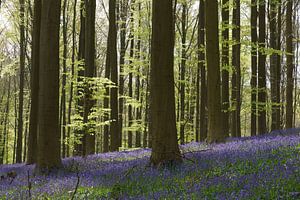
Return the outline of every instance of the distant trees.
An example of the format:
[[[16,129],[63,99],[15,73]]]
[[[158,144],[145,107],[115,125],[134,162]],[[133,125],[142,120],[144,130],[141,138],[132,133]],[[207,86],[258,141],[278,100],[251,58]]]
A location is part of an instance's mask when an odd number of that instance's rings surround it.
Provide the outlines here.
[[[174,81],[174,56],[173,52],[174,46],[174,18],[172,1],[153,0],[152,29],[151,56],[150,87],[150,114],[151,123],[150,121],[152,140],[152,149],[151,160],[152,164],[156,166],[162,164],[175,162],[181,160],[181,157],[178,145],[176,133],[177,133],[176,126],[175,102]]]

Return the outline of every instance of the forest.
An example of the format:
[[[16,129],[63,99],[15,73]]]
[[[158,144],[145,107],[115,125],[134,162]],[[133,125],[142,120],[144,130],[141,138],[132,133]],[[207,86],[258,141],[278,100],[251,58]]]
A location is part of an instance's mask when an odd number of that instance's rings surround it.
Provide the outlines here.
[[[300,0],[0,0],[0,199],[196,199],[274,199],[300,200],[300,59]]]

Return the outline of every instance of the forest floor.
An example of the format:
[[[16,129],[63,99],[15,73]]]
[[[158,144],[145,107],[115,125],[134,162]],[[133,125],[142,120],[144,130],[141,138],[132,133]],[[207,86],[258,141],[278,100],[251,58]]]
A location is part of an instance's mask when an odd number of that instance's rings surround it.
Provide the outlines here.
[[[300,199],[300,135],[298,129],[291,129],[261,136],[237,139],[232,138],[223,144],[208,145],[194,142],[180,147],[183,153],[184,161],[181,165],[173,168],[155,169],[149,166],[150,149],[142,149],[131,151],[115,152],[96,155],[85,158],[76,157],[63,160],[64,169],[56,173],[45,176],[32,176],[34,166],[27,166],[23,164],[7,165],[0,166],[0,199],[122,199],[254,199]]]

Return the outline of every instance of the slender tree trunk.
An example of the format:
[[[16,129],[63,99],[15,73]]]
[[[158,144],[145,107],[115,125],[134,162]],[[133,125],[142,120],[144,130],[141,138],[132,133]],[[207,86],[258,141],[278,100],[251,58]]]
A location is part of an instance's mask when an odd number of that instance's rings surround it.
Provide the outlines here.
[[[37,140],[38,118],[38,112],[39,98],[38,94],[39,86],[39,71],[40,65],[39,61],[40,47],[40,35],[41,13],[41,0],[34,0],[34,14],[33,23],[32,40],[31,63],[31,98],[30,117],[28,147],[27,160],[27,164],[31,164],[36,163],[37,155]]]
[[[61,108],[60,115],[60,125],[62,132],[62,157],[64,158],[66,155],[66,143],[65,145],[66,139],[66,80],[67,68],[66,64],[68,47],[67,40],[67,28],[68,24],[67,19],[67,0],[64,0],[63,3],[63,28],[62,26],[63,32],[63,65],[62,84],[62,90],[61,103],[60,110]]]
[[[257,14],[258,16],[257,7],[257,0],[252,0],[251,3],[251,136],[255,136],[257,132],[257,38],[258,40],[257,31]]]
[[[127,0],[120,0],[120,11],[121,9],[120,16],[121,23],[120,25],[121,29],[120,30],[120,64],[119,87],[119,97],[120,95],[119,102],[119,132],[120,144],[122,144],[123,123],[124,100],[123,95],[124,97],[124,82],[125,82],[123,73],[124,73],[125,56],[126,50],[126,25],[127,11],[127,7],[128,3]]]
[[[139,68],[142,67],[138,65],[137,73],[136,78],[136,100],[141,103],[141,107],[137,108],[136,111],[136,120],[138,124],[141,124],[142,116],[142,106],[143,100],[140,93],[141,89],[140,72],[141,69]],[[136,53],[136,57],[139,62],[141,62],[141,39],[140,35],[138,35],[137,42]],[[136,132],[136,147],[140,147],[142,146],[141,135],[141,131],[139,128]],[[138,11],[139,15],[138,26],[141,27],[141,15],[140,17],[141,9],[141,2],[139,2],[138,5]]]
[[[293,126],[293,96],[294,80],[293,76],[294,68],[294,62],[293,41],[293,22],[292,18],[293,14],[293,2],[292,0],[288,0],[287,2],[286,15],[286,52],[287,74],[286,105],[286,128],[292,128]]]
[[[185,117],[185,93],[186,83],[185,85],[186,63],[187,58],[186,52],[186,48],[187,30],[186,26],[187,22],[187,13],[188,11],[187,6],[187,2],[183,2],[182,5],[181,27],[181,55],[180,74],[180,122],[180,143],[183,144],[185,143]]]
[[[85,32],[86,26],[85,5],[85,1],[81,0],[80,5],[80,26],[79,43],[78,56],[78,60],[82,63],[78,66],[77,79],[77,84],[78,82],[77,90],[77,97],[78,95],[77,104],[77,111],[79,115],[83,118],[83,114],[84,98],[82,97],[83,89],[82,85],[84,74],[85,44]],[[75,156],[79,156],[83,155],[83,134],[82,130],[75,130],[75,137],[80,141],[79,143],[75,142],[74,147],[74,154]]]
[[[277,122],[276,125],[276,129],[280,129],[282,128],[281,111],[281,70],[281,55],[279,54],[277,55],[276,72],[276,104],[277,102],[276,111],[276,118]],[[278,23],[277,32],[277,40],[276,47],[279,52],[281,49],[281,35],[282,29],[281,31],[282,25],[282,11],[281,0],[278,0],[278,16],[277,25]]]
[[[26,49],[25,42],[25,2],[24,0],[20,0],[20,50],[20,81],[19,102],[19,106],[18,131],[16,155],[16,162],[21,164],[22,160],[22,151],[23,147],[22,143],[23,139],[23,112],[24,92],[24,86],[25,66],[25,47]]]
[[[259,134],[263,134],[267,132],[266,119],[266,92],[267,94],[266,87],[266,54],[265,56],[263,49],[267,46],[265,45],[266,37],[266,1],[264,0],[259,0],[259,38],[258,40],[260,49],[258,55],[258,108],[258,132]]]
[[[4,159],[6,151],[5,152],[6,148],[5,148],[7,140],[8,132],[7,128],[9,116],[10,105],[11,89],[11,77],[9,77],[7,91],[7,100],[6,104],[5,113],[4,117],[1,123],[1,127],[4,126],[3,130],[3,134],[1,133],[3,138],[0,137],[1,141],[0,139],[1,144],[0,145],[1,149],[0,158],[0,164],[4,164]]]
[[[221,57],[222,63],[222,104],[223,124],[223,128],[224,132],[228,137],[229,135],[229,109],[230,105],[229,98],[229,9],[229,0],[223,0],[222,3],[222,55],[222,59]]]
[[[60,5],[60,0],[42,0],[41,17],[40,51],[39,92],[39,114],[38,137],[38,155],[36,169],[37,171],[42,173],[51,171],[53,169],[61,166],[60,145],[59,111],[59,39]]]
[[[234,44],[232,47],[232,64],[233,68],[232,81],[232,109],[233,107],[232,115],[232,119],[231,130],[232,136],[237,137],[241,137],[240,117],[241,97],[241,76],[240,55],[240,51],[241,47],[240,40],[240,0],[235,0],[234,3],[233,16],[232,21],[233,19],[233,24],[232,37]]]
[[[200,68],[201,80],[201,96],[200,101],[201,99],[200,110],[200,141],[204,141],[207,137],[208,124],[207,117],[207,81],[206,77],[207,71],[206,73],[205,58],[205,4],[204,0],[200,0],[199,9],[199,17],[198,38],[198,46],[199,46],[201,50],[199,51],[198,58],[198,68]]]
[[[276,112],[277,108],[277,96],[276,98],[277,92],[276,84],[277,78],[276,80],[277,72],[277,57],[276,53],[272,53],[270,56],[270,73],[271,93],[272,110],[271,119],[271,130],[276,130],[277,128],[277,124],[278,124]],[[276,24],[277,2],[271,0],[270,5],[270,9],[269,13],[270,17],[270,24],[269,22],[270,30],[270,48],[275,49],[277,48],[276,33],[277,32],[276,27],[277,29]]]
[[[176,124],[175,103],[174,78],[174,56],[173,52],[174,48],[174,18],[172,1],[153,0],[152,28],[151,62],[150,91],[151,128],[152,136],[152,147],[151,162],[154,166],[158,166],[162,164],[171,163],[171,164],[175,161],[181,161],[181,157],[178,145],[177,138]]]
[[[74,0],[73,11],[72,31],[72,53],[71,60],[72,58],[71,71],[71,75],[70,92],[68,108],[68,112],[67,119],[69,125],[71,124],[72,105],[73,101],[74,82],[75,68],[75,59],[76,41],[76,22],[77,0]],[[71,128],[69,127],[67,129],[67,137],[70,138],[71,130]],[[70,155],[69,144],[67,147],[67,152],[66,156],[69,157]]]
[[[208,0],[210,1],[205,1],[206,11],[210,11],[205,13],[206,15],[205,19],[207,19],[205,25],[206,23],[206,59],[208,74],[208,135],[208,142],[212,143],[213,142],[222,142],[224,139],[224,133],[222,129],[222,123],[221,100],[221,91],[220,84],[221,86],[220,73],[220,69],[219,52],[218,19],[218,0]]]
[[[133,16],[134,8],[134,2],[135,4],[134,0],[131,4],[132,8],[131,9],[130,28],[130,51],[129,55],[130,59],[129,64],[129,75],[128,92],[129,98],[132,99],[133,97],[133,63],[132,61],[134,58],[135,39],[134,34],[134,14]],[[129,104],[128,107],[128,125],[129,129],[128,134],[128,148],[132,148],[133,146],[133,134],[131,130],[130,130],[133,123],[133,109],[131,104]]]
[[[110,0],[109,3],[109,27],[108,42],[107,55],[109,58],[109,63],[111,75],[111,81],[117,86],[118,86],[118,76],[117,55],[117,40],[116,19],[116,0]],[[119,141],[118,116],[118,91],[117,87],[116,87],[110,89],[110,97],[111,117],[111,121],[112,119],[110,130],[110,145],[111,151],[118,151],[119,148],[121,144],[119,144],[120,139]]]

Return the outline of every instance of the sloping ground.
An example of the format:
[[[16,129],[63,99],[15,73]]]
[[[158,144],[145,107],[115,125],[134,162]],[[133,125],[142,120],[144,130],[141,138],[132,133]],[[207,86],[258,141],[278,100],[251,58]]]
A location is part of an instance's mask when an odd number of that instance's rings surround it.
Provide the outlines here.
[[[48,176],[33,176],[33,166],[17,165],[6,165],[0,166],[0,175],[5,176],[13,171],[17,175],[15,179],[10,177],[0,180],[0,199],[29,199],[29,182],[32,186],[30,192],[33,199],[71,199],[79,177],[79,186],[74,199],[300,199],[300,136],[298,128],[285,131],[279,131],[265,136],[236,139],[229,139],[226,144],[206,145],[202,143],[191,143],[181,147],[184,153],[184,163],[180,166],[170,169],[152,169],[148,164],[150,149],[144,149],[125,152],[100,154],[83,159],[79,157],[64,159],[64,169],[55,174]]]

